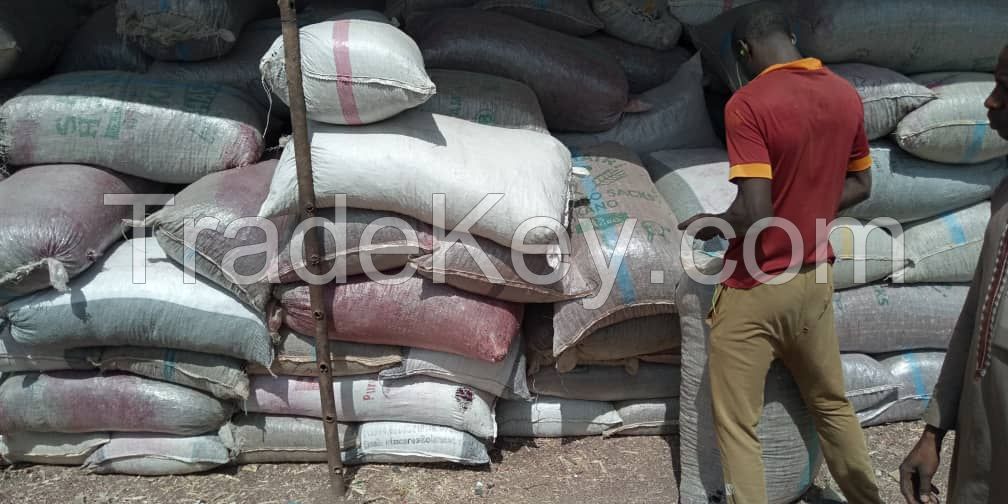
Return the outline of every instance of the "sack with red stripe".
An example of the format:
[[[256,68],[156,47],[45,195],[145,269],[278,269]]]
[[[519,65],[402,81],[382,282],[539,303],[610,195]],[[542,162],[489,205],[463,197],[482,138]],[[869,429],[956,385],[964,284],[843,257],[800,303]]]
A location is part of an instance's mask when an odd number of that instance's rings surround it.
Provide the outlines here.
[[[435,94],[435,86],[427,75],[420,50],[411,38],[394,26],[373,20],[344,18],[306,26],[300,29],[305,99],[309,119],[337,125],[353,125],[368,124],[384,120],[423,103]],[[259,63],[264,81],[285,103],[289,103],[282,37],[278,38]]]

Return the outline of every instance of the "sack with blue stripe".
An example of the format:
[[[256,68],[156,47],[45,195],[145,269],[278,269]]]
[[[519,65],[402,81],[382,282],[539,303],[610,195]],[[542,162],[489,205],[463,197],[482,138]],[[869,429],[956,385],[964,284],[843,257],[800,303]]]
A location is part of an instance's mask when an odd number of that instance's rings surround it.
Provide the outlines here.
[[[990,216],[990,202],[983,202],[976,205],[943,214],[933,219],[904,228],[903,238],[907,266],[893,275],[893,281],[907,283],[945,283],[968,282],[972,280],[976,266],[979,261],[985,232]]]
[[[916,156],[937,162],[953,164],[971,164],[1008,156],[1008,142],[1003,139],[990,127],[984,102],[995,86],[994,75],[986,73],[936,73],[913,76],[914,80],[928,87],[938,95],[937,99],[910,113],[899,124],[894,135],[900,147]]]
[[[602,328],[630,319],[676,312],[674,297],[676,286],[683,273],[679,255],[681,236],[672,212],[634,153],[617,144],[604,144],[579,153],[575,152],[574,164],[577,172],[574,218],[571,227],[571,262],[583,278],[600,287],[585,299],[561,302],[555,305],[553,351],[556,356],[575,346],[589,335]]]
[[[939,377],[945,358],[945,352],[913,352],[893,356],[881,361],[882,366],[886,368],[900,386],[897,400],[881,407],[873,412],[858,412],[859,418],[864,426],[869,426],[908,421],[916,421],[922,418],[930,400],[932,391]]]

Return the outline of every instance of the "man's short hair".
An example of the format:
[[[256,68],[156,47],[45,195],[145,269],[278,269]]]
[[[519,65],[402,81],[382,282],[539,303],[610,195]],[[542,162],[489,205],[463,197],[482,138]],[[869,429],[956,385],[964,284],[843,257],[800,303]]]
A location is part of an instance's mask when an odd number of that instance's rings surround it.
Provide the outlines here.
[[[745,40],[750,41],[762,39],[772,35],[779,35],[790,36],[792,32],[789,17],[782,7],[777,3],[769,1],[764,1],[754,5],[748,15],[737,22],[733,31],[733,41]]]

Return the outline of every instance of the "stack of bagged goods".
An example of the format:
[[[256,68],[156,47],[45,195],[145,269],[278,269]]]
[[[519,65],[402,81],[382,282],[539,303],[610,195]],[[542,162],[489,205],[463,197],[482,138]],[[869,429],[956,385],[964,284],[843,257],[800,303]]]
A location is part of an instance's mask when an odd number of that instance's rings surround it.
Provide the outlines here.
[[[498,436],[493,410],[498,397],[529,399],[519,333],[524,303],[567,299],[566,287],[556,280],[537,285],[520,274],[522,266],[541,277],[552,270],[551,259],[560,260],[557,229],[563,229],[571,168],[568,150],[547,134],[535,95],[522,83],[494,76],[447,70],[428,74],[420,49],[407,35],[386,22],[342,17],[301,29],[306,98],[316,192],[325,234],[321,279],[310,271],[302,253],[304,226],[281,235],[282,251],[269,265],[277,324],[283,326],[280,350],[272,368],[254,368],[247,413],[234,418],[238,462],[324,461],[320,394],[311,339],[315,324],[309,301],[309,281],[323,282],[333,341],[337,417],[344,422],[344,458],[348,463],[445,461],[466,464],[487,464],[486,443]],[[258,215],[280,221],[296,212],[297,182],[293,145],[288,144],[275,169],[257,174],[267,178]],[[262,80],[284,101],[288,100],[281,39],[261,59]],[[523,221],[545,219],[550,228],[529,228],[521,235]],[[511,250],[532,252],[519,267]],[[436,83],[446,85],[444,96],[435,96]],[[426,441],[404,447],[403,440],[420,438]]]
[[[653,434],[674,432],[678,422],[679,368],[679,327],[674,300],[675,288],[682,273],[676,248],[681,237],[670,209],[666,205],[633,152],[617,144],[603,144],[579,153],[574,159],[576,184],[571,263],[577,278],[597,287],[589,297],[527,307],[525,325],[530,365],[529,389],[535,396],[534,402],[501,401],[497,413],[502,436],[586,436],[602,434]]]

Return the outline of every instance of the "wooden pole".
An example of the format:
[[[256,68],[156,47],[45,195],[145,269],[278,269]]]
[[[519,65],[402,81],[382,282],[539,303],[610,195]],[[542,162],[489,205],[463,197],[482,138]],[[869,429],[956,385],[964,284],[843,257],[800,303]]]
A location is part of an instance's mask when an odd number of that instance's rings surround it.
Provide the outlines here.
[[[314,217],[316,208],[311,154],[307,128],[306,109],[302,78],[300,42],[294,0],[278,0],[281,17],[285,55],[285,68],[287,79],[298,182],[299,216],[302,221]],[[345,486],[338,431],[328,334],[327,308],[322,285],[309,285],[311,309],[315,320],[315,343],[319,384],[331,491],[335,499],[342,501],[345,496]],[[322,228],[316,226],[306,233],[304,245],[309,271],[320,276]]]

